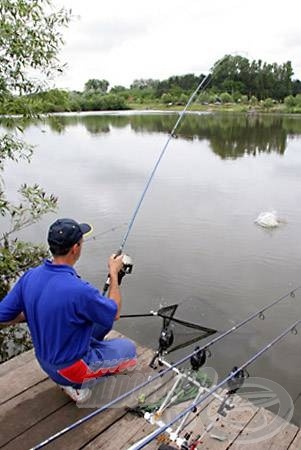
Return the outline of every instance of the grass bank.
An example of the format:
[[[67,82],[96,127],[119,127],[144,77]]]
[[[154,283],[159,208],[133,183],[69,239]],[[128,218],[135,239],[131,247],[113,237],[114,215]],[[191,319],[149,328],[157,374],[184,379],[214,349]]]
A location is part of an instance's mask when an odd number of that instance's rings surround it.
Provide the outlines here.
[[[234,103],[220,104],[211,104],[203,105],[205,104],[194,103],[189,108],[190,111],[213,112],[220,112],[243,113],[264,113],[297,114],[301,114],[301,107],[297,107],[289,108],[284,104],[277,104],[271,107],[267,107],[263,105],[246,105]],[[130,102],[128,105],[130,109],[137,110],[151,110],[174,111],[182,111],[185,105],[180,105],[172,104],[168,105],[161,103],[154,102],[144,103],[139,103]]]

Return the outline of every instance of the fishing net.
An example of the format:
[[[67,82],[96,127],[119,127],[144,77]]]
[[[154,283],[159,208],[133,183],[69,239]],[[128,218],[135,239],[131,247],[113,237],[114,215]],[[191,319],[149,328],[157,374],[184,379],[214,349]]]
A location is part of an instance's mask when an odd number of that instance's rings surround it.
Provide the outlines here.
[[[189,315],[185,314],[188,304],[185,300],[185,308],[180,304],[174,304],[160,307],[157,311],[144,314],[137,314],[121,316],[121,318],[129,318],[133,319],[128,324],[130,325],[126,332],[127,335],[147,346],[158,350],[159,354],[168,354],[195,344],[199,341],[215,333],[216,329],[210,328],[201,324],[189,320]],[[193,317],[201,317],[200,313],[194,312]],[[162,331],[163,333],[163,346],[162,343]],[[144,339],[148,340],[145,343]]]

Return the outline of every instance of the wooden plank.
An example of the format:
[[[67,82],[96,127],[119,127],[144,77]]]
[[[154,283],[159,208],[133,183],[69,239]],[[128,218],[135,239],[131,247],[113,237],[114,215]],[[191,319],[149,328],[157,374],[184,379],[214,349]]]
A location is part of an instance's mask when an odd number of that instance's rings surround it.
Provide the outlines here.
[[[72,424],[87,415],[91,410],[78,408],[72,401],[52,414],[48,416],[43,420],[35,424],[35,426],[29,429],[11,441],[2,448],[6,450],[26,449],[31,448],[60,430]],[[65,450],[79,449],[88,441],[101,432],[125,414],[124,408],[114,408],[96,416],[63,436],[47,446],[47,449],[67,449]]]
[[[295,436],[293,440],[290,444],[288,448],[288,450],[300,450],[301,448],[301,430],[299,429]]]
[[[46,379],[47,375],[42,370],[39,366],[36,360],[30,360],[30,361],[21,366],[16,368],[13,372],[9,372],[3,375],[0,379],[0,393],[1,391],[0,405],[2,405],[10,399],[18,395],[33,386]]]
[[[113,448],[117,450],[126,449],[150,433],[155,429],[155,426],[149,424],[142,418],[138,417],[133,414],[129,413],[105,431],[84,447],[87,450]],[[173,406],[166,411],[166,416],[163,415],[162,419],[166,421],[173,417],[189,405],[191,401],[186,401],[186,402]],[[211,399],[207,399],[199,410],[199,415],[211,401]],[[151,448],[150,445],[156,449],[158,445],[156,439],[153,444],[149,444],[147,448]],[[164,386],[165,390],[160,395],[165,394],[169,387],[169,382]],[[147,399],[151,401],[152,395]]]
[[[4,446],[5,450],[20,448],[29,448],[37,444],[48,437],[90,413],[92,409],[79,408],[72,402],[40,421]],[[65,449],[79,449],[88,442],[121,417],[125,415],[126,411],[124,407],[116,407],[102,413],[91,419],[74,430],[69,432],[46,448]],[[149,362],[149,353],[144,350],[139,362],[144,358]]]
[[[251,420],[258,410],[253,404],[236,395],[232,398],[232,402],[235,408],[226,411],[227,413],[225,417],[217,412],[221,404],[221,403],[218,399],[214,399],[203,412],[201,416],[201,422],[194,427],[194,434],[197,435],[202,434],[207,428],[208,430],[202,439],[202,448],[216,450],[225,450],[230,447],[233,442],[241,432],[247,423]],[[223,391],[219,393],[223,398],[226,391]]]
[[[2,375],[0,379],[0,393],[1,391],[0,405],[2,405],[10,399],[18,395],[47,378],[47,374],[42,370],[34,356],[34,351],[30,351],[22,355],[20,355],[5,363],[3,363]],[[118,338],[123,336],[119,332],[111,331],[108,336],[110,338]],[[137,351],[138,355],[145,355],[146,349],[143,347],[137,346]],[[143,356],[142,360],[143,364],[146,364],[145,357]],[[146,356],[150,356],[149,352]]]
[[[240,450],[248,448],[256,448],[260,447],[260,450],[287,450],[297,432],[298,428],[295,426],[285,421],[264,408],[260,408],[257,413],[248,424],[231,447],[231,450]]]
[[[119,450],[127,448],[133,443],[152,431],[154,428],[143,419],[133,415],[134,414],[127,414],[102,433],[95,439],[85,446],[85,450],[106,449],[110,449]]]
[[[0,378],[7,373],[12,371],[21,366],[22,366],[30,361],[34,360],[35,358],[34,350],[32,349],[21,354],[5,362],[0,364]]]
[[[38,422],[59,409],[71,401],[51,380],[47,379],[2,405],[0,409],[0,447],[6,444],[28,429],[32,427]]]

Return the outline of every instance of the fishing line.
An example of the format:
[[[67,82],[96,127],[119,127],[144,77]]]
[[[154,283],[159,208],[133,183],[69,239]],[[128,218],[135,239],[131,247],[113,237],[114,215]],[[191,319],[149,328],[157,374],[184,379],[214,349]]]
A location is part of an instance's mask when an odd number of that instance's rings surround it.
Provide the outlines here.
[[[84,239],[84,242],[87,243],[87,242],[89,243],[96,240],[104,235],[114,231],[123,227],[127,225],[127,222],[125,222],[121,224],[110,228],[106,230]]]
[[[224,333],[218,336],[202,347],[199,348],[190,353],[160,372],[128,391],[84,417],[58,432],[32,448],[32,450],[36,450],[41,448],[57,439],[66,433],[76,428],[82,424],[115,405],[117,403],[123,400],[139,390],[145,387],[156,380],[161,378],[166,374],[178,366],[184,363],[199,352],[207,349],[212,345],[238,329],[255,318],[276,304],[288,297],[295,297],[295,292],[301,288],[300,286],[293,290],[253,314]],[[296,328],[291,326],[290,330]]]
[[[143,190],[141,195],[135,208],[131,218],[127,229],[122,239],[121,244],[119,248],[120,255],[124,248],[132,228],[145,196],[147,192],[153,178],[164,155],[171,140],[174,136],[175,132],[179,125],[187,110],[200,90],[208,85],[211,80],[211,72],[208,75],[204,77],[195,90],[191,95],[186,104],[184,108],[180,113],[178,118],[164,145],[158,158],[152,170]],[[221,60],[219,64],[223,61]]]
[[[215,392],[222,387],[240,372],[250,365],[255,361],[263,354],[289,334],[290,331],[296,330],[296,327],[301,324],[301,320],[298,320],[257,352],[248,360],[233,372],[231,373],[213,388],[211,389],[198,400],[190,404],[187,408],[183,410],[171,420],[167,423],[163,425],[153,432],[132,446],[127,449],[130,450],[139,450],[143,448],[152,441],[181,419],[188,413],[192,411],[211,396]]]

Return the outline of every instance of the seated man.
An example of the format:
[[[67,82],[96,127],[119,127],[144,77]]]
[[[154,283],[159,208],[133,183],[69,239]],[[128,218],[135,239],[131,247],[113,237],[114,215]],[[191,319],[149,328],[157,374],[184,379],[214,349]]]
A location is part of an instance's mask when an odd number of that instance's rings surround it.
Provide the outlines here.
[[[73,267],[80,256],[83,244],[83,236],[92,229],[88,224],[79,224],[71,219],[59,219],[50,226],[47,240],[54,259],[45,261],[41,265],[24,273],[12,289],[0,303],[0,322],[4,324],[16,323],[23,320],[27,321],[31,334],[36,356],[43,370],[75,401],[83,401],[88,397],[90,390],[81,386],[84,381],[119,372],[136,365],[136,349],[134,343],[127,339],[102,340],[112,328],[114,321],[120,317],[121,296],[118,284],[118,273],[122,266],[122,255],[114,259],[114,254],[109,259],[110,286],[107,299],[94,286],[80,279]]]

